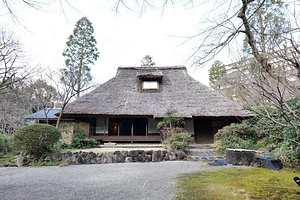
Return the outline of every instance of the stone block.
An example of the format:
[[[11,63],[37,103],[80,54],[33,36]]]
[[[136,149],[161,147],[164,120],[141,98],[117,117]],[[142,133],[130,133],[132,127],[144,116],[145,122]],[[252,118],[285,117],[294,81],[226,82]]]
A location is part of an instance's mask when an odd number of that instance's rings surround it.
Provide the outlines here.
[[[139,152],[139,150],[130,150],[128,153],[129,156],[134,158],[138,156]]]
[[[186,153],[185,152],[181,150],[177,150],[176,152],[175,150],[176,157],[178,160],[182,160],[186,158]]]
[[[283,165],[281,161],[277,159],[267,158],[263,157],[259,157],[255,156],[252,161],[251,165],[255,167],[260,167],[272,170],[281,170],[283,167]]]
[[[119,153],[115,154],[112,158],[112,162],[115,163],[121,163],[125,161],[125,159],[121,153],[120,151]]]
[[[125,162],[132,162],[132,157],[126,157],[125,160]]]
[[[145,162],[151,162],[152,160],[152,155],[147,155],[146,153],[145,158]]]
[[[128,151],[121,151],[122,156],[125,158],[128,156]]]
[[[153,150],[147,150],[145,151],[146,155],[152,155],[153,154]]]
[[[152,156],[152,162],[158,162],[162,161],[161,152],[160,150],[156,151],[153,151]]]
[[[175,152],[171,151],[170,151],[168,155],[169,155],[169,160],[171,161],[176,160],[176,156]]]
[[[227,163],[235,165],[245,165],[249,166],[252,162],[253,159],[255,155],[255,151],[251,150],[239,149],[226,149],[226,159]]]

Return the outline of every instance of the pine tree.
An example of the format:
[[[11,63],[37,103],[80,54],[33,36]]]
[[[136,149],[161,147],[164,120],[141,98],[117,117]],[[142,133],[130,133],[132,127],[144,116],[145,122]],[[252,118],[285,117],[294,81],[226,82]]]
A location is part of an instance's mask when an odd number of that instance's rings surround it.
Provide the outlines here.
[[[150,55],[146,55],[141,61],[141,66],[144,67],[155,66],[156,64],[153,60],[153,59]]]
[[[62,69],[62,78],[64,83],[69,84],[73,89],[77,97],[79,97],[81,92],[86,89],[92,79],[90,71],[91,70],[90,65],[93,65],[100,55],[96,46],[97,43],[95,38],[93,35],[94,29],[91,22],[85,17],[83,17],[77,22],[73,31],[73,34],[68,37],[68,41],[66,42],[66,46],[63,53],[63,56],[66,57],[65,64],[66,65],[64,69]]]
[[[223,63],[222,62],[217,60],[214,63],[211,67],[209,71],[209,84],[211,88],[216,89],[220,89],[220,86],[216,84],[218,80],[220,80],[226,73],[226,69]]]

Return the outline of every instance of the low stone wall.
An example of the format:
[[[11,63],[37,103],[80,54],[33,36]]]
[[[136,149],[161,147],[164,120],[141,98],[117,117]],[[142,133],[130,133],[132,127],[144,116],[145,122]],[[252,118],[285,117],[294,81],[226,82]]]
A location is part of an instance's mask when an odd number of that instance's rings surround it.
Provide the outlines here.
[[[177,151],[158,150],[152,151],[154,150],[131,150],[127,151],[123,151],[105,152],[100,153],[88,152],[83,152],[81,151],[77,152],[55,153],[49,158],[52,161],[61,161],[68,164],[72,165],[77,164],[98,164],[113,163],[136,162],[154,162],[178,160],[182,160],[186,158],[186,154],[181,150]]]

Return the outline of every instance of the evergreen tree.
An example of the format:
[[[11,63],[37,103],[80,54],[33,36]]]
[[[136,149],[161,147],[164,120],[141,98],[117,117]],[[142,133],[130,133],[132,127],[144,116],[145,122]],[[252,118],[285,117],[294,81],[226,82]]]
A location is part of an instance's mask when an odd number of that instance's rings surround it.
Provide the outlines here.
[[[217,60],[218,61],[215,61],[213,65],[211,67],[209,71],[209,84],[211,88],[216,89],[220,89],[220,86],[219,86],[215,83],[222,78],[222,76],[226,74],[226,69],[223,63],[222,62]]]
[[[68,37],[68,41],[66,42],[66,46],[63,53],[63,56],[66,57],[65,63],[66,67],[62,71],[62,78],[64,83],[69,84],[73,89],[77,97],[79,97],[81,92],[86,89],[92,79],[90,71],[91,70],[90,65],[94,64],[94,62],[98,59],[99,55],[98,50],[96,46],[97,43],[95,38],[93,35],[94,29],[91,22],[85,17],[83,17],[77,22],[73,31],[73,34]]]
[[[141,61],[141,66],[144,67],[155,66],[156,64],[153,60],[153,59],[150,55],[146,55]]]

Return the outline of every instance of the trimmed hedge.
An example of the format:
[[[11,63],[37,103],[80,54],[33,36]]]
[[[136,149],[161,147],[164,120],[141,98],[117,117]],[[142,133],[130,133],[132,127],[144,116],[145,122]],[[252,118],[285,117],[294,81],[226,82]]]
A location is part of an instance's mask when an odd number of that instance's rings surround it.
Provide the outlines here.
[[[225,153],[226,148],[249,149],[255,149],[257,148],[256,144],[262,137],[258,131],[256,129],[245,123],[235,124],[237,123],[233,123],[228,126],[224,127],[217,132],[215,136],[215,143],[216,149],[218,153],[223,154]]]
[[[57,142],[61,136],[61,132],[58,129],[51,125],[43,124],[34,124],[28,126],[22,127],[19,131],[14,134],[14,142],[16,146],[17,147],[21,150],[37,158],[41,157],[44,153],[49,152],[51,147]]]

